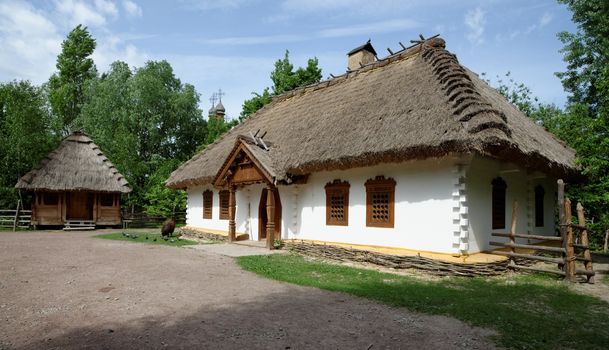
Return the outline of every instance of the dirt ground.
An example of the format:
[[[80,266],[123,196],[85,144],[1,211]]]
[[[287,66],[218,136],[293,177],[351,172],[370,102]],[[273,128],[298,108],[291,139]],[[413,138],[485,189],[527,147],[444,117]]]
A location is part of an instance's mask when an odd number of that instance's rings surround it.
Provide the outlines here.
[[[133,243],[92,238],[97,232],[0,232],[0,349],[55,349],[59,348],[112,349],[136,348],[159,349],[381,349],[492,349],[491,331],[473,327],[451,318],[418,314],[342,294],[297,286],[265,279],[241,270],[231,258],[208,251]]]

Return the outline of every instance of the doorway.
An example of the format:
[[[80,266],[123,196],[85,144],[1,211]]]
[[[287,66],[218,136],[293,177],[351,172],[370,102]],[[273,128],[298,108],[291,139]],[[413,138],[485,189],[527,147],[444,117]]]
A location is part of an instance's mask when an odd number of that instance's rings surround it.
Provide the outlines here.
[[[93,220],[93,194],[85,192],[77,191],[79,192],[68,192],[66,196],[67,201],[66,220]]]
[[[266,228],[268,221],[267,213],[266,209],[266,205],[268,193],[268,189],[264,188],[262,191],[259,204],[259,220],[258,240],[266,240]],[[274,194],[275,204],[274,222],[275,224],[275,237],[281,237],[281,219],[282,207],[279,192],[280,191],[276,190],[272,192]]]

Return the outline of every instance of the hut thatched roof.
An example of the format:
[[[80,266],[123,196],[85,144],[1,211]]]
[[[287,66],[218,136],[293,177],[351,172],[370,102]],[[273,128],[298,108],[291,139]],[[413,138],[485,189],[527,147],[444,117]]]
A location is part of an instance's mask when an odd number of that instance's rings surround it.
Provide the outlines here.
[[[270,103],[174,171],[166,182],[168,187],[177,188],[210,183],[237,142],[245,142],[244,135],[257,132],[266,133],[264,139],[270,146],[268,151],[264,150],[269,167],[275,170],[276,181],[287,181],[291,175],[299,175],[324,170],[341,169],[414,159],[421,159],[459,153],[475,153],[516,163],[526,168],[558,176],[568,176],[576,173],[575,152],[518,110],[494,89],[476,75],[460,64],[455,56],[445,49],[445,42],[440,38],[433,38],[356,70],[323,82],[291,91],[277,97]]]
[[[100,192],[114,192],[127,193],[132,191],[126,180],[103,154],[97,145],[84,133],[76,131],[64,139],[59,146],[44,159],[38,167],[32,170],[19,179],[15,187],[21,189],[33,191],[41,190],[52,191],[73,191],[84,190]]]

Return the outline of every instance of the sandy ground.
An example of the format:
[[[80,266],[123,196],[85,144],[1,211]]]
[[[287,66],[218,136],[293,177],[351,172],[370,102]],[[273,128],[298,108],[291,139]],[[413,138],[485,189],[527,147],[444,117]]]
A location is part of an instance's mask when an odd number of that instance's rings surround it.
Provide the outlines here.
[[[179,349],[478,349],[495,348],[489,338],[491,331],[473,327],[451,318],[416,314],[400,308],[394,308],[346,295],[272,281],[241,270],[231,258],[211,251],[149,245],[92,238],[93,232],[37,232],[15,233],[0,232],[0,349],[122,349],[126,348]]]

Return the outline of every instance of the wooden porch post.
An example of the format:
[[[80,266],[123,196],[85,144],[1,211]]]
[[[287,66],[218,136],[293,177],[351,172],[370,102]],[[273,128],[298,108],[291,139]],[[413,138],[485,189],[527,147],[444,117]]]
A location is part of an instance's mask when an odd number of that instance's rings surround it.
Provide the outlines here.
[[[235,186],[231,184],[229,190],[229,242],[232,242],[236,240],[236,225],[235,221],[236,207],[236,191]]]
[[[273,243],[275,235],[275,201],[274,197],[275,193],[275,186],[271,185],[268,185],[267,190],[267,201],[266,205],[267,215],[266,238],[266,246],[269,250],[273,248]]]
[[[571,201],[567,197],[564,201],[564,224],[566,235],[564,238],[563,245],[566,251],[565,263],[565,267],[566,279],[572,282],[576,280],[575,273],[575,257],[573,243],[573,228],[571,227],[572,221]]]

